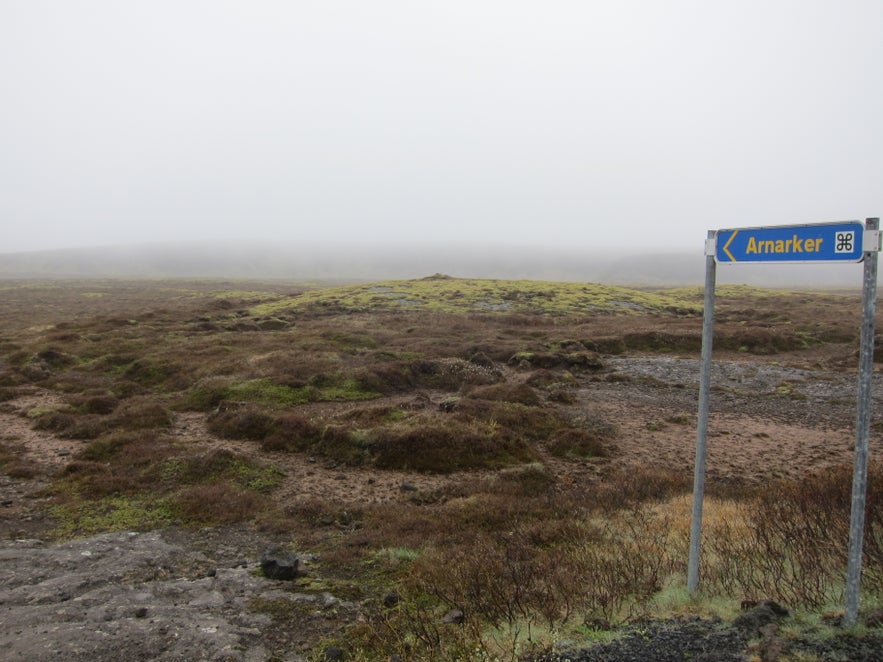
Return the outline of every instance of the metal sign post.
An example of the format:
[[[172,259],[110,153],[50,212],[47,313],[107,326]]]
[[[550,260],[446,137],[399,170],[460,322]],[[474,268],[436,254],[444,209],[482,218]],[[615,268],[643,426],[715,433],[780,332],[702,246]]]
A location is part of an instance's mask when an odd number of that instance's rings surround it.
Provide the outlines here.
[[[810,262],[864,262],[863,303],[854,467],[850,523],[850,532],[844,625],[849,627],[855,624],[858,613],[867,482],[868,454],[868,439],[870,424],[878,251],[882,248],[878,218],[868,218],[864,225],[856,221],[808,225],[750,228],[709,231],[706,243],[706,279],[698,421],[690,547],[687,582],[689,593],[694,594],[698,588],[705,476],[715,292],[716,263],[773,262],[805,263]]]
[[[709,231],[706,243],[706,269],[701,362],[700,373],[699,408],[692,511],[690,547],[688,567],[688,592],[695,593],[698,587],[701,531],[704,494],[707,436],[709,408],[709,394],[711,378],[715,291],[716,286],[715,231]]]
[[[866,221],[867,230],[875,233],[876,243],[864,249],[863,308],[859,367],[858,398],[851,507],[849,547],[844,617],[843,621],[846,628],[855,625],[858,616],[867,483],[869,429],[870,429],[875,317],[876,313],[876,295],[879,242],[879,218],[873,218]]]

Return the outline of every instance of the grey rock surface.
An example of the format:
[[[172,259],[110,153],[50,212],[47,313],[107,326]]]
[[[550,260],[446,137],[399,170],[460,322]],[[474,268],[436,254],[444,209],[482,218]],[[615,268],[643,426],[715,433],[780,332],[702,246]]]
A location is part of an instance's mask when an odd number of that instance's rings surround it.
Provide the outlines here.
[[[301,595],[280,589],[280,583],[261,577],[256,560],[250,567],[211,567],[211,561],[201,553],[166,541],[161,532],[143,533],[114,533],[52,545],[36,540],[6,541],[0,551],[0,658],[7,660],[237,660],[248,662],[268,659],[271,655],[264,645],[262,635],[274,625],[269,616],[251,608],[255,598],[304,604]],[[310,607],[320,611],[330,600],[337,610],[356,606],[322,595]],[[303,658],[293,651],[285,658],[293,662]],[[184,576],[177,576],[169,570],[180,569]]]

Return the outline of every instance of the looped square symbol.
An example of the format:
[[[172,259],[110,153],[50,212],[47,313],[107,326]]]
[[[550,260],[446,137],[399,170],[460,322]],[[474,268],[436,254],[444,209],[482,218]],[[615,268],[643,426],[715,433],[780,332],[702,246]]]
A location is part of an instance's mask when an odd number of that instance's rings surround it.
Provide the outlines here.
[[[835,253],[849,253],[853,252],[855,244],[855,232],[850,231],[848,232],[837,232],[835,240]]]

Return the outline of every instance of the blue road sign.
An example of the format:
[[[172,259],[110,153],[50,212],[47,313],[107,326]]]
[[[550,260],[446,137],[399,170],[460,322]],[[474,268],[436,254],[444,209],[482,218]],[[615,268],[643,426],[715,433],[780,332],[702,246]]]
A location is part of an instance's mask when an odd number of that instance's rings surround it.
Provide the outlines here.
[[[719,263],[768,262],[860,262],[863,258],[862,248],[864,228],[862,222],[840,222],[836,223],[718,230],[716,234],[715,260]]]

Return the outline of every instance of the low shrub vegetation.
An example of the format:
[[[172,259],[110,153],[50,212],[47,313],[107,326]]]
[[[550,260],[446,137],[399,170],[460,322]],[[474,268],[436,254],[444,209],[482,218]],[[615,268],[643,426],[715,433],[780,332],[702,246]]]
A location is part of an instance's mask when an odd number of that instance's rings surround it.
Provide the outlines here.
[[[618,389],[625,399],[641,388],[656,393],[669,385],[613,372],[614,355],[654,353],[697,358],[701,343],[701,291],[648,291],[590,285],[436,279],[352,286],[287,297],[280,284],[263,293],[227,285],[217,295],[209,284],[173,285],[173,298],[131,287],[124,297],[91,297],[64,323],[54,317],[78,285],[49,286],[46,306],[23,308],[0,341],[0,399],[4,407],[33,393],[52,395],[29,406],[28,419],[40,436],[83,440],[48,483],[57,538],[169,526],[263,526],[321,555],[323,576],[357,585],[365,617],[340,635],[354,659],[523,659],[560,638],[572,640],[653,614],[670,590],[684,583],[692,473],[652,457],[642,465],[626,456],[638,434],[691,434],[692,416],[672,408],[623,435],[619,424],[591,408],[596,388]],[[840,467],[803,477],[755,485],[734,480],[709,495],[701,573],[704,593],[734,603],[772,598],[794,609],[825,610],[842,601],[852,469]],[[813,359],[841,369],[855,353],[850,300],[787,297],[722,288],[715,349],[762,358],[832,343]],[[373,501],[297,492],[289,465],[375,478],[370,469],[399,473]],[[883,599],[883,468],[872,465],[869,481],[863,588],[870,605]],[[12,438],[0,444],[0,468],[25,480],[39,473]],[[202,425],[188,440],[175,420]],[[776,406],[806,404],[782,392]]]

